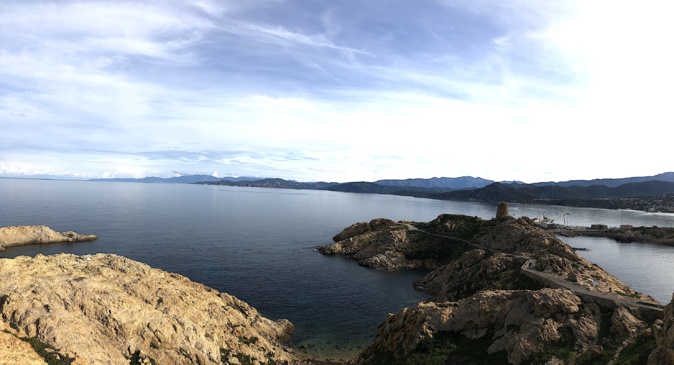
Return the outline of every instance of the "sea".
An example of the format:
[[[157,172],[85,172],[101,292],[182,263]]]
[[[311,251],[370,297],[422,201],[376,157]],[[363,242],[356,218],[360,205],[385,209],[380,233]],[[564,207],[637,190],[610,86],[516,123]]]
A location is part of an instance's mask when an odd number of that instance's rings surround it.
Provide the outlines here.
[[[296,326],[291,345],[313,356],[340,359],[352,358],[373,338],[377,327],[389,314],[428,298],[412,288],[412,282],[423,275],[422,271],[383,272],[363,267],[345,257],[320,255],[315,247],[332,243],[332,237],[351,224],[378,218],[398,220],[429,221],[443,213],[460,214],[490,219],[496,214],[496,204],[488,203],[446,201],[389,195],[181,184],[154,184],[92,181],[0,179],[0,226],[23,225],[46,225],[57,231],[73,230],[81,234],[95,234],[100,238],[93,242],[33,245],[10,248],[0,254],[0,259],[26,255],[68,253],[78,254],[113,253],[143,262],[153,267],[180,274],[220,291],[234,295],[250,304],[265,316],[274,319],[287,318]],[[571,246],[588,248],[578,253],[602,267],[636,290],[652,296],[663,303],[669,303],[674,291],[674,247],[637,243],[619,243],[609,239],[587,237],[561,238]],[[587,226],[594,224],[674,227],[674,214],[539,205],[509,204],[512,216],[547,217],[570,225]]]

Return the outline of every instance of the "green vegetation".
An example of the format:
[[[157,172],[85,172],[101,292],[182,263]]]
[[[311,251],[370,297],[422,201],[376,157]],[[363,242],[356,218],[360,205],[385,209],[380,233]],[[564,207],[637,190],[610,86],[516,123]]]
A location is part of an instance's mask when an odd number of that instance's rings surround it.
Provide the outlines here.
[[[399,360],[390,362],[377,362],[382,364],[401,365],[441,365],[455,363],[473,364],[477,365],[498,364],[506,364],[508,363],[505,351],[489,354],[487,350],[492,342],[493,333],[489,333],[478,339],[473,340],[465,337],[457,333],[447,332],[437,332],[432,338],[428,337],[423,340],[417,347],[417,348]]]
[[[129,363],[131,365],[141,365],[143,364],[141,354],[140,350],[136,350],[133,355],[129,358],[128,357]],[[155,360],[154,359],[150,357],[146,357],[148,361],[149,360],[152,365],[156,365],[157,364]]]
[[[238,336],[239,341],[240,341],[245,344],[248,345],[256,344],[258,340],[258,338],[256,337],[251,337],[249,338],[244,336],[240,336],[239,338]]]
[[[616,290],[615,293],[619,295],[628,297],[636,299],[641,299],[641,295],[637,293],[631,294],[627,294],[623,292],[619,291]]]
[[[601,347],[599,352],[598,352],[591,349],[579,355],[576,361],[576,365],[605,364],[609,363],[621,347],[621,343],[625,338],[624,336],[612,335],[610,331],[612,324],[612,318],[614,313],[614,309],[606,309],[602,308],[601,313],[600,327],[596,344]]]
[[[76,360],[73,358],[63,357],[52,347],[40,341],[35,337],[21,337],[20,339],[24,341],[29,343],[34,349],[39,356],[43,358],[48,365],[68,365],[72,364]]]
[[[568,364],[575,354],[575,338],[572,330],[567,327],[562,327],[558,329],[561,338],[555,343],[548,346],[542,351],[532,354],[527,361],[526,364],[542,364],[548,361],[554,357],[561,360]]]
[[[656,346],[655,338],[652,334],[648,334],[641,332],[635,341],[624,347],[614,364],[617,365],[646,365],[648,357],[652,351]]]
[[[460,257],[467,250],[469,246],[462,242],[453,240],[449,238],[438,237],[422,232],[413,231],[408,233],[415,242],[415,248],[411,251],[405,252],[405,257],[409,260],[427,260],[429,259],[437,261],[443,264]]]
[[[538,290],[543,288],[546,286],[535,280],[522,274],[521,266],[519,263],[515,263],[515,267],[500,273],[499,274],[496,284],[496,288],[510,290]]]
[[[674,228],[660,227],[654,226],[652,227],[640,227],[634,228],[631,230],[639,232],[643,235],[648,235],[658,239],[674,238]]]
[[[247,355],[243,354],[235,354],[232,356],[231,350],[222,348],[220,348],[220,360],[222,364],[226,365],[230,365],[229,359],[232,357],[236,358],[238,360],[238,364],[243,365],[252,365],[255,363],[255,359]],[[270,351],[267,355],[267,361],[265,365],[273,365],[276,363],[274,359],[274,353]]]

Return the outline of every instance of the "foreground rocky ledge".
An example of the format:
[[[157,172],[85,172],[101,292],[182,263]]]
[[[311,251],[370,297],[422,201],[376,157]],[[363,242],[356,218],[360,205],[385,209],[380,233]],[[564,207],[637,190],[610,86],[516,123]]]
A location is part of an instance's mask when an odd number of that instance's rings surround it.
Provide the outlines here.
[[[82,235],[72,231],[62,232],[55,231],[46,226],[11,226],[7,227],[0,227],[0,252],[8,247],[32,244],[57,243],[62,242],[83,242],[96,240],[98,236],[92,235]]]
[[[291,363],[297,360],[280,342],[293,330],[292,324],[286,320],[273,321],[262,316],[252,307],[232,296],[191,281],[183,276],[162,271],[120,256],[105,254],[80,256],[61,254],[53,256],[19,257],[12,259],[0,259],[0,315],[2,320],[0,342],[0,359],[18,358],[24,361],[16,338],[34,339],[53,348],[55,353],[61,358],[75,359],[75,364],[128,364],[132,358],[163,364],[260,364]]]

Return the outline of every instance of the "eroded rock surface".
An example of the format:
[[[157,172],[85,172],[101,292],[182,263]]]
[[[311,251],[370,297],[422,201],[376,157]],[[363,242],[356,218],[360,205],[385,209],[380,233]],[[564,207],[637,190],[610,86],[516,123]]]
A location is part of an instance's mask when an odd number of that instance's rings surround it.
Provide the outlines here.
[[[587,303],[566,289],[545,289],[540,290],[482,291],[472,296],[453,302],[427,302],[408,308],[388,317],[378,329],[374,342],[359,355],[358,363],[363,364],[404,364],[406,358],[423,348],[430,339],[449,333],[455,333],[463,339],[457,343],[443,343],[448,347],[465,345],[471,342],[481,342],[485,356],[505,359],[512,364],[521,364],[537,354],[544,355],[552,347],[557,348],[556,352],[569,354],[590,352],[600,340],[602,326],[610,324],[609,331],[628,331],[636,333],[645,329],[648,325],[636,317],[630,310],[623,308],[609,310],[593,303]],[[464,356],[465,363],[470,363],[470,357]],[[547,356],[546,361],[551,360],[553,356]],[[456,361],[463,360],[457,356]]]
[[[219,364],[291,362],[297,359],[284,348],[281,342],[294,328],[287,320],[273,321],[262,316],[252,307],[232,296],[191,281],[183,276],[162,271],[120,256],[105,254],[80,256],[61,254],[53,256],[20,257],[0,260],[0,315],[3,322],[18,330],[21,336],[32,337],[55,348],[61,353],[77,359],[76,364],[125,364],[136,353],[142,358],[152,359],[159,364]]]
[[[37,353],[30,344],[18,338],[13,329],[3,323],[0,323],[0,365],[13,365],[17,364],[28,365],[45,365],[46,363],[42,357],[37,354]]]
[[[98,236],[92,235],[82,235],[72,231],[62,232],[55,231],[46,226],[11,226],[7,227],[0,227],[0,251],[8,247],[31,244],[57,243],[60,242],[83,242],[96,240]]]

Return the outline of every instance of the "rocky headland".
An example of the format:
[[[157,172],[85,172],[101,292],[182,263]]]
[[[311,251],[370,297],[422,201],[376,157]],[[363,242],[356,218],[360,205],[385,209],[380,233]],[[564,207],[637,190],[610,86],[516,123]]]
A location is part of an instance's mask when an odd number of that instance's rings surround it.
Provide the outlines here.
[[[416,281],[415,287],[430,294],[432,299],[389,315],[379,327],[374,340],[357,358],[358,364],[489,364],[500,363],[523,364],[630,364],[634,363],[673,364],[665,356],[673,356],[668,347],[674,343],[671,303],[666,311],[651,297],[638,293],[602,269],[579,256],[573,249],[529,219],[506,217],[489,220],[456,215],[442,215],[428,223],[377,219],[352,225],[333,238],[335,243],[319,248],[320,253],[346,255],[362,265],[382,270],[422,268],[430,272]]]
[[[2,321],[0,340],[0,359],[20,359],[15,363],[27,363],[35,358],[27,344],[32,343],[43,352],[42,358],[58,358],[65,364],[127,364],[131,363],[174,364],[282,364],[297,362],[297,358],[281,342],[294,328],[288,320],[274,321],[261,316],[254,308],[232,296],[191,281],[183,276],[166,272],[120,256],[105,254],[78,256],[67,254],[50,256],[22,257],[0,260],[0,314]]]
[[[92,235],[82,235],[72,231],[62,232],[57,232],[46,226],[9,226],[7,227],[0,227],[0,251],[4,250],[8,247],[32,244],[59,243],[60,242],[83,242],[96,240],[98,236]]]

